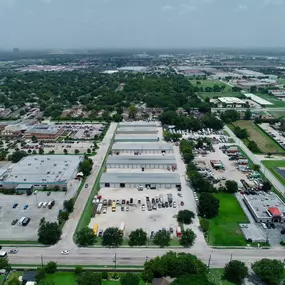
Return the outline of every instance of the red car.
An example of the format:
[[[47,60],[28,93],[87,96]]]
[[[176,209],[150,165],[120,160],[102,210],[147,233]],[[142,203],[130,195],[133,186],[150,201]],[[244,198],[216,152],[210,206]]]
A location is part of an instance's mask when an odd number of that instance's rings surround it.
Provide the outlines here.
[[[184,206],[184,202],[182,200],[181,202],[181,206]]]

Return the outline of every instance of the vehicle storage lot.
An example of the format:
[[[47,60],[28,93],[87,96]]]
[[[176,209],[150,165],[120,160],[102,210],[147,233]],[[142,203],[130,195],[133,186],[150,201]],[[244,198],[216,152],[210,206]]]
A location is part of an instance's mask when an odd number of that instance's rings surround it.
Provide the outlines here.
[[[142,191],[132,188],[123,188],[119,189],[109,188],[102,188],[99,192],[103,199],[120,200],[124,199],[127,200],[134,199],[134,205],[129,207],[129,212],[126,211],[126,204],[124,211],[121,211],[121,205],[117,205],[116,212],[111,212],[111,206],[108,206],[106,214],[97,214],[91,221],[88,227],[93,228],[93,224],[98,224],[100,229],[104,230],[109,227],[120,227],[121,222],[125,222],[125,237],[128,237],[131,231],[141,228],[145,230],[149,238],[151,231],[157,231],[163,228],[169,229],[171,226],[175,230],[177,226],[177,222],[175,216],[183,207],[179,205],[183,198],[179,198],[177,194],[180,193],[175,189],[163,189],[149,190],[145,189]],[[156,196],[163,195],[165,201],[169,192],[173,195],[173,199],[177,204],[176,208],[171,207],[148,211],[147,206],[144,212],[138,203],[138,199],[140,199],[142,204],[146,204],[146,196],[149,196],[150,200]],[[176,236],[174,232],[173,237]]]
[[[25,195],[0,195],[0,240],[30,241],[37,240],[37,235],[40,219],[45,216],[46,221],[56,221],[59,210],[63,208],[63,201],[72,198],[77,188],[78,181],[74,181],[70,191],[65,194],[65,192],[51,192],[50,196],[46,196],[48,192],[39,192],[35,195],[33,194],[29,196]],[[28,217],[31,219],[29,223],[26,227],[16,224],[11,226],[12,220],[19,219],[22,217]],[[44,208],[38,208],[37,206],[39,202],[48,202],[54,200],[55,204],[52,209]],[[15,203],[19,205],[14,209],[12,208]],[[24,211],[23,207],[28,204],[28,208]]]

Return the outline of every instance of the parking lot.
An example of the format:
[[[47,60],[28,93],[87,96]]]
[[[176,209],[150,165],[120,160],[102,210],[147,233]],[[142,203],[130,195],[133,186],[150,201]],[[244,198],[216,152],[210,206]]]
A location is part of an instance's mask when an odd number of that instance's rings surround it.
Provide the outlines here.
[[[92,228],[94,224],[98,224],[100,230],[104,230],[109,227],[120,227],[121,222],[125,222],[125,229],[124,236],[128,237],[131,231],[141,228],[145,230],[149,238],[152,231],[156,232],[165,227],[168,231],[171,227],[175,230],[171,237],[175,237],[175,231],[177,226],[177,222],[175,216],[179,210],[184,209],[184,207],[180,205],[183,198],[178,196],[179,192],[175,189],[165,189],[147,190],[145,187],[143,191],[139,191],[135,188],[123,188],[119,189],[109,188],[102,188],[98,194],[102,195],[102,199],[113,200],[120,202],[116,206],[116,211],[112,212],[111,206],[107,206],[107,213],[96,214],[95,218],[92,218],[89,227]],[[172,207],[158,208],[158,204],[162,201],[167,201],[167,194],[171,193],[173,198],[173,202]],[[146,197],[148,196],[151,202],[153,198],[159,203],[155,203],[157,209],[148,210],[146,202]],[[121,210],[121,206],[122,200],[126,200],[124,205],[124,211]],[[133,197],[133,205],[127,205],[127,201],[129,201]],[[176,202],[175,208],[173,206]],[[142,205],[144,204],[144,211]]]
[[[76,149],[77,150],[78,150],[80,154],[86,153],[88,148],[92,150],[92,149],[94,146],[92,142],[90,140],[89,142],[85,141],[75,141],[73,142],[66,143],[62,142],[60,143],[56,143],[50,142],[52,143],[44,143],[43,146],[45,153],[47,153],[53,150],[56,154],[63,154],[65,149],[69,152],[67,153],[74,154]]]
[[[0,240],[30,241],[37,240],[37,233],[39,226],[40,218],[45,217],[46,221],[56,222],[59,210],[63,208],[63,204],[64,200],[68,200],[73,197],[80,182],[77,180],[72,180],[70,187],[68,192],[53,192],[47,197],[48,192],[38,191],[36,195],[33,194],[29,196],[25,194],[19,195],[6,195],[0,194]],[[21,217],[29,217],[31,220],[27,226],[19,226],[18,223],[11,225],[13,220],[20,220]],[[47,202],[55,200],[55,204],[52,209],[42,207],[38,209],[38,203],[43,202]],[[18,204],[16,208],[12,208],[14,204]],[[25,205],[28,205],[27,209],[23,210]]]

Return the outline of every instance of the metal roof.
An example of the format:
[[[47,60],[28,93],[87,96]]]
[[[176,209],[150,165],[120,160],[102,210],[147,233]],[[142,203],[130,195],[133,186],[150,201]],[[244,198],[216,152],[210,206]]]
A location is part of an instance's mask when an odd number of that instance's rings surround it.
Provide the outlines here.
[[[101,179],[100,183],[131,183],[152,184],[158,183],[169,184],[181,184],[179,175],[176,173],[103,173]]]
[[[139,133],[137,132],[143,133],[158,132],[158,131],[157,127],[120,127],[117,129],[117,133],[133,133],[131,132],[135,133]]]
[[[117,142],[119,143],[114,143],[112,147],[112,150],[173,150],[173,146],[171,144],[163,142],[159,143],[154,142],[146,143],[141,143],[137,142],[133,143],[123,143]]]
[[[56,183],[62,183],[66,182],[71,178],[78,166],[83,157],[78,155],[32,155],[24,158],[15,164],[11,167],[3,174],[1,178],[3,185],[8,184],[31,184],[36,185]]]
[[[123,122],[119,123],[119,127],[156,127],[160,126],[160,122],[156,121],[149,122],[143,121],[135,121],[131,122]]]
[[[120,135],[116,135],[115,137],[115,141],[128,141],[130,142],[135,141],[139,142],[139,141],[143,142],[144,141],[157,141],[158,137],[158,136],[154,134],[152,135]]]
[[[138,156],[132,155],[134,156],[109,156],[107,162],[107,164],[155,164],[159,165],[160,164],[171,164],[176,165],[176,161],[174,156]]]

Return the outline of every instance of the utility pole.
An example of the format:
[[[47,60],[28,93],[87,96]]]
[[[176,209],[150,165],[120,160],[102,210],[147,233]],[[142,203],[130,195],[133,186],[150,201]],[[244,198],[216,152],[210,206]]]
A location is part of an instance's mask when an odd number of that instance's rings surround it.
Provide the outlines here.
[[[232,260],[232,255],[231,253],[230,260],[231,262]]]
[[[211,254],[210,254],[208,262],[208,271],[210,268],[211,258]]]
[[[116,259],[116,251],[114,257],[113,263],[114,261],[115,269],[116,269],[117,262]]]
[[[41,261],[42,269],[44,267],[43,260],[43,256],[41,254]]]

